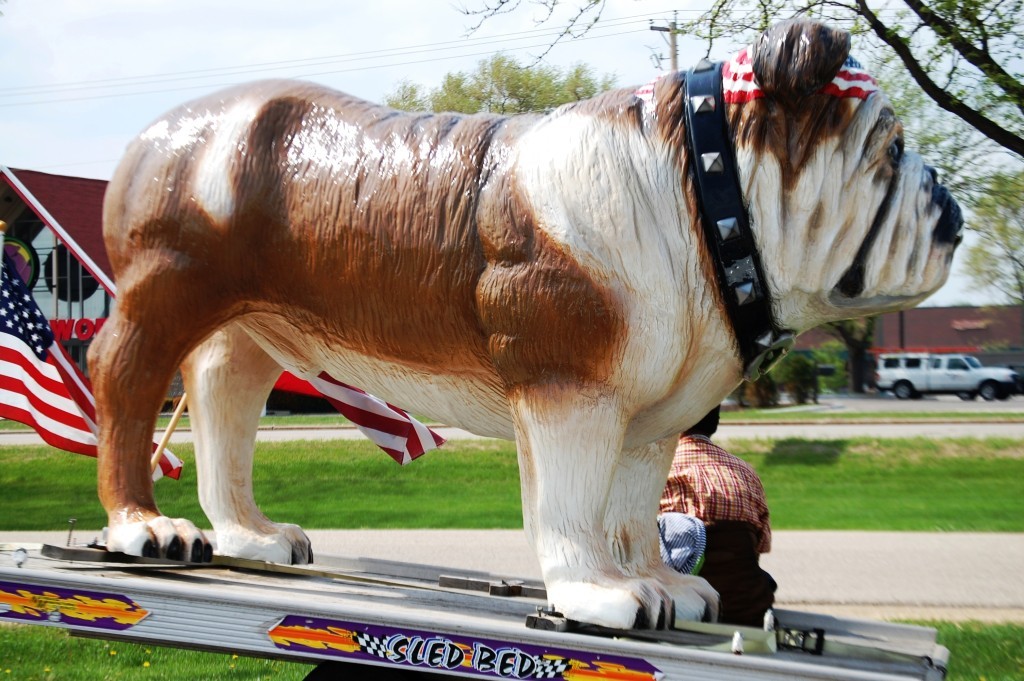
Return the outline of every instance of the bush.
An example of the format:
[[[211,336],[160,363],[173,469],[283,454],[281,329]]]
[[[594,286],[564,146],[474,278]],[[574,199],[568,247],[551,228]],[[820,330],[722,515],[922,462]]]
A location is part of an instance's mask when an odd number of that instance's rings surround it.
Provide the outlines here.
[[[819,376],[819,385],[822,391],[838,392],[846,390],[849,386],[848,352],[844,344],[837,340],[829,340],[811,351],[814,361],[819,365],[833,366],[835,370],[832,376]]]
[[[817,403],[817,363],[805,353],[790,352],[773,371],[778,383],[783,384],[795,403],[800,404],[806,404],[811,398]]]

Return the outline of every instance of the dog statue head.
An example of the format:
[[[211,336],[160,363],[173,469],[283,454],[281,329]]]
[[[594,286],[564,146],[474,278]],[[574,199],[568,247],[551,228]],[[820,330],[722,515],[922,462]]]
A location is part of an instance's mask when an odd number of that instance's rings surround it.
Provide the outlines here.
[[[765,271],[769,290],[787,292],[775,301],[775,315],[782,326],[802,330],[819,323],[914,306],[944,284],[964,226],[959,207],[918,154],[904,149],[903,129],[886,96],[850,56],[850,39],[847,33],[809,20],[778,23],[731,60],[725,71],[725,95],[740,180],[763,263],[772,263]]]

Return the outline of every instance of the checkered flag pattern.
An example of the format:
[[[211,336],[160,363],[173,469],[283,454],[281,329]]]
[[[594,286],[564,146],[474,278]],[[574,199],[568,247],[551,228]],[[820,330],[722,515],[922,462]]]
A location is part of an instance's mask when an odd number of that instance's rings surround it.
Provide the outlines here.
[[[353,638],[360,647],[360,650],[365,653],[383,659],[387,659],[387,651],[384,640],[379,637],[363,632],[355,632]]]
[[[569,661],[564,658],[543,657],[538,660],[538,666],[534,674],[534,678],[561,678],[564,672],[569,669]]]

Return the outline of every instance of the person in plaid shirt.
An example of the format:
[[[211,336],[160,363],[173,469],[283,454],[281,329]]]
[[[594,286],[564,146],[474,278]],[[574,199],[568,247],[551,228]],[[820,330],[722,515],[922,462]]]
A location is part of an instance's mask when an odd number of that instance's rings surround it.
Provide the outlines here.
[[[773,606],[776,581],[758,565],[760,554],[769,552],[771,547],[770,517],[762,483],[750,465],[711,442],[710,437],[718,428],[720,407],[716,407],[680,437],[667,483],[660,504],[661,514],[682,513],[700,519],[705,524],[706,542],[703,564],[698,571],[721,595],[720,621],[762,627],[765,612]]]

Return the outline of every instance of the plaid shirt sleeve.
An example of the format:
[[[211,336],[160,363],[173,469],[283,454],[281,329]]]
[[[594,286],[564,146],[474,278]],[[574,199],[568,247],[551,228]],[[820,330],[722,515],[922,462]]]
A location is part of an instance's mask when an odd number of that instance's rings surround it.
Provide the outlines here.
[[[770,516],[762,483],[750,465],[701,436],[685,436],[680,438],[669,477],[660,504],[660,512],[680,512],[698,517],[708,524],[716,520],[747,521],[760,530],[759,553],[769,553],[771,545]]]

